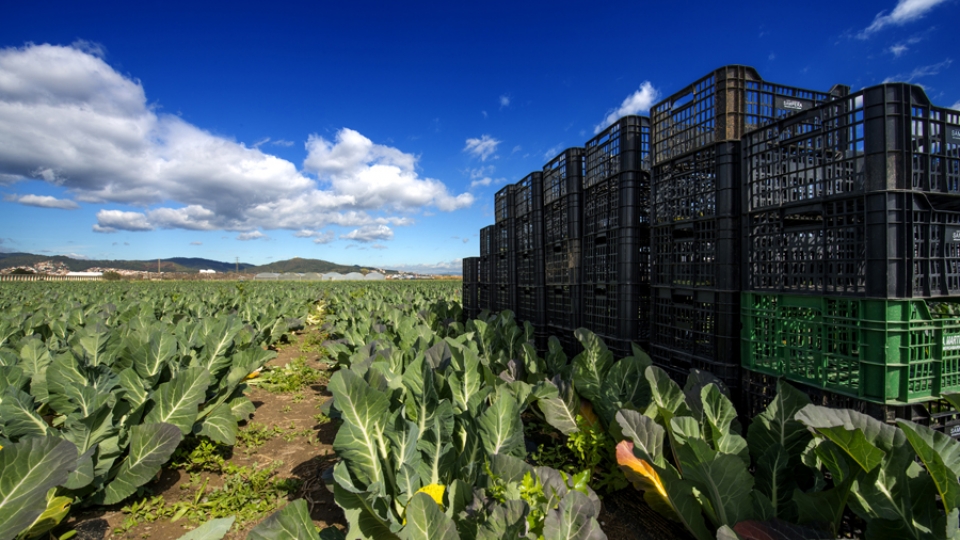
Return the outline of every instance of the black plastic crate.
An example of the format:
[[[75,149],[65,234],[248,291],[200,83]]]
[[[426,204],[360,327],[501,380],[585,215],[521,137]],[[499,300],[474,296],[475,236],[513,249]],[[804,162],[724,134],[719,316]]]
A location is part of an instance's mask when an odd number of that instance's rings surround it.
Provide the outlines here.
[[[513,219],[515,210],[514,202],[515,186],[511,184],[504,187],[495,193],[495,220],[497,224]]]
[[[546,286],[545,291],[546,301],[546,324],[551,327],[570,329],[570,332],[581,326],[581,291],[580,286]]]
[[[569,240],[546,245],[544,250],[545,270],[545,286],[573,286],[581,284],[581,251],[580,240]]]
[[[497,286],[494,284],[478,284],[478,309],[481,310],[495,311],[496,309]]]
[[[497,255],[487,255],[479,258],[479,262],[478,266],[479,270],[479,283],[491,285],[496,283],[496,269]]]
[[[479,283],[480,279],[480,257],[467,257],[462,260],[463,271],[463,283]]]
[[[582,345],[576,338],[574,333],[576,329],[556,326],[548,326],[546,331],[548,340],[550,336],[556,337],[560,343],[562,348],[570,362],[578,354],[584,350]]]
[[[650,111],[654,165],[714,143],[740,139],[746,132],[770,123],[780,118],[810,109],[816,105],[849,93],[849,86],[835,85],[828,93],[769,83],[763,80],[754,68],[739,64],[720,67],[652,107]]]
[[[572,239],[579,239],[582,234],[582,197],[580,193],[571,194],[546,204],[543,209],[544,244],[548,244],[560,242]]]
[[[652,292],[653,300],[650,355],[658,365],[664,366],[678,362],[683,372],[692,367],[703,369],[711,365],[711,373],[732,385],[737,381],[727,381],[735,373],[739,373],[740,359],[740,293],[735,291],[696,290],[654,287]]]
[[[649,226],[636,227],[607,230],[600,234],[585,236],[582,242],[582,283],[587,284],[650,284],[650,239]]]
[[[543,204],[548,205],[569,195],[581,193],[582,185],[585,153],[583,148],[575,147],[563,151],[544,166],[542,174],[543,192]]]
[[[740,255],[740,218],[716,218],[656,226],[652,230],[652,248],[653,266],[651,272],[653,285],[702,289],[737,290],[741,288]]]
[[[667,349],[652,343],[650,354],[654,364],[666,371],[671,378],[683,387],[692,369],[708,372],[719,380],[726,386],[732,400],[736,403],[741,400],[742,369],[739,364],[731,364],[673,349]]]
[[[509,284],[501,284],[497,285],[496,296],[496,307],[498,311],[510,310],[516,312],[516,286],[511,283]]]
[[[632,115],[619,119],[585,144],[586,155],[583,187],[588,188],[607,179],[626,172],[650,171],[650,125],[649,118]]]
[[[524,252],[538,250],[542,250],[544,245],[543,236],[543,230],[542,210],[519,217],[514,219],[514,244],[516,252]]]
[[[546,304],[545,287],[541,286],[518,286],[516,289],[516,318],[520,321],[528,321],[537,329],[542,330],[546,323]]]
[[[583,285],[582,305],[583,309],[582,325],[605,339],[627,341],[638,341],[642,339],[640,330],[642,326],[649,326],[650,287],[637,284],[607,284],[603,285]]]
[[[480,229],[480,253],[481,257],[498,253],[498,242],[497,229],[496,225],[491,225]]]
[[[740,142],[735,141],[706,146],[694,152],[654,166],[652,178],[652,221],[656,226],[678,222],[721,217],[737,217],[740,212]]]
[[[744,157],[744,211],[749,212],[805,202],[820,202],[833,198],[889,190],[913,190],[927,193],[960,194],[960,112],[932,106],[922,87],[899,83],[871,87],[744,135],[742,149]]]
[[[624,172],[595,183],[583,191],[583,235],[597,234],[613,229],[635,227],[650,224],[650,174],[642,170],[641,172]]]
[[[515,184],[514,199],[514,217],[521,218],[535,212],[541,211],[543,204],[543,184],[541,171],[531,173]]]
[[[743,281],[744,290],[880,298],[923,298],[943,296],[960,296],[960,196],[897,191],[883,192],[790,206],[750,214],[745,219],[743,243],[745,247]]]
[[[944,400],[931,400],[926,402],[899,406],[878,404],[848,396],[830,392],[823,389],[791,381],[786,381],[795,388],[806,394],[813,404],[827,407],[849,409],[871,416],[881,421],[892,424],[898,419],[905,419],[931,428],[954,438],[960,438],[960,413],[954,407]],[[751,419],[765,410],[776,396],[778,377],[744,369],[742,381],[742,401],[740,409],[745,418]]]
[[[494,282],[498,285],[510,285],[516,283],[516,258],[514,253],[495,255],[495,277]]]
[[[479,285],[475,283],[464,283],[462,286],[462,307],[465,312],[471,312],[476,310],[478,306],[478,289]]]
[[[516,253],[516,282],[519,287],[543,287],[545,284],[545,276],[544,269],[545,265],[544,256],[544,251],[541,249]]]
[[[514,220],[511,218],[507,220],[499,222],[495,225],[495,232],[497,244],[495,252],[501,255],[511,254],[516,252],[515,239],[515,227]]]

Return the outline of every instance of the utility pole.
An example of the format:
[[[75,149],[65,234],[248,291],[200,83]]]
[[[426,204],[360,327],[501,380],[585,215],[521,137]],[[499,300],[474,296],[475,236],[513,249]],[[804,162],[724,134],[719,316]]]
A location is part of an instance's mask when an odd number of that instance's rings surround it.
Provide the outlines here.
[[[236,257],[236,273],[239,274],[239,259],[240,258]]]
[[[158,257],[158,274],[162,273],[161,272],[161,261]]]

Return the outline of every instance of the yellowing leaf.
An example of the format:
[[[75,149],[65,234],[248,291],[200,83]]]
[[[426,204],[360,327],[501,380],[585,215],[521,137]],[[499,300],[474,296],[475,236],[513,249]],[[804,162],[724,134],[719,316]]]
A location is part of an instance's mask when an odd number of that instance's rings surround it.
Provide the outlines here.
[[[424,493],[430,496],[437,504],[443,510],[443,496],[445,492],[445,485],[441,484],[429,484],[419,489],[416,493]]]
[[[583,399],[581,403],[580,415],[585,422],[587,426],[592,427],[598,425],[599,419],[596,413],[594,412],[592,404],[590,401]]]
[[[620,442],[617,446],[616,451],[617,462],[637,488],[644,491],[655,489],[664,499],[668,499],[667,493],[657,473],[649,463],[642,459],[635,457],[633,450],[633,443],[625,440]]]

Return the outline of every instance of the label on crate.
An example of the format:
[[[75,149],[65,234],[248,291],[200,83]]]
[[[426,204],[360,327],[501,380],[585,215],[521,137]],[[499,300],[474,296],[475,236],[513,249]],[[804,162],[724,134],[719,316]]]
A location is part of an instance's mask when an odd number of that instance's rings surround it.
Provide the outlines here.
[[[943,339],[943,350],[945,351],[960,350],[960,335],[945,335]]]
[[[960,425],[954,425],[949,427],[949,435],[953,438],[960,438]]]
[[[945,225],[945,233],[944,242],[947,244],[956,244],[960,243],[960,226],[955,226]]]
[[[779,96],[775,96],[775,107],[779,109],[798,111],[802,111],[807,110],[813,107],[814,103],[811,101],[801,99]]]
[[[960,144],[960,127],[947,126],[946,131],[946,143]]]

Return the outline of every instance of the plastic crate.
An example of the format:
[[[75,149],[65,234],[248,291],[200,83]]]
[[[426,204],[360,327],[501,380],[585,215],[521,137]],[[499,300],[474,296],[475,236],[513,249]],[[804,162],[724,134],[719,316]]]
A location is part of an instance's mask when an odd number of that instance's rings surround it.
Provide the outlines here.
[[[528,321],[537,329],[543,329],[546,323],[546,306],[545,287],[527,286],[518,286],[516,290],[516,318],[520,321]]]
[[[749,212],[805,202],[820,202],[831,198],[890,190],[913,190],[927,193],[960,194],[960,112],[933,106],[920,86],[897,83],[871,87],[747,134],[743,137],[744,171],[744,210]]]
[[[650,171],[650,125],[649,118],[631,115],[619,119],[585,144],[585,166],[583,187],[587,188],[623,172]]]
[[[463,271],[463,283],[479,283],[480,279],[480,257],[467,257],[462,260]]]
[[[813,404],[827,407],[849,409],[871,416],[883,422],[894,423],[898,419],[905,419],[926,426],[955,438],[960,438],[960,413],[945,400],[935,400],[899,406],[877,404],[793,381],[786,381],[795,388],[806,394]],[[779,377],[744,369],[743,374],[741,410],[745,418],[752,419],[765,410],[776,396],[776,390]]]
[[[960,391],[960,317],[935,318],[931,315],[930,304],[941,310],[945,303],[920,300],[859,299],[818,296],[770,295],[745,292],[743,296],[742,365],[750,370],[786,378],[836,393],[882,404],[910,403],[938,398],[944,392]]]
[[[503,221],[497,223],[495,232],[497,244],[495,252],[501,255],[515,253],[517,249],[515,245],[515,226],[514,221],[511,217],[510,219]]]
[[[735,141],[706,146],[697,151],[654,166],[652,177],[652,196],[653,204],[651,220],[656,226],[683,221],[724,217],[737,217],[740,213],[740,143]]]
[[[544,166],[542,174],[543,192],[543,204],[547,205],[571,195],[581,193],[584,167],[584,148],[574,147],[563,151]]]
[[[478,310],[496,311],[496,285],[492,284],[479,284],[477,289],[478,303]]]
[[[648,172],[624,172],[595,183],[583,192],[583,235],[597,234],[613,229],[635,227],[650,224],[650,180]]]
[[[582,283],[587,284],[650,284],[650,236],[648,226],[639,227],[614,229],[595,235],[585,236],[582,242]]]
[[[581,291],[580,286],[549,286],[545,287],[546,324],[551,327],[568,329],[572,331],[581,326]]]
[[[479,258],[479,262],[478,266],[479,270],[479,284],[491,285],[496,283],[496,267],[497,255],[488,255]]]
[[[653,106],[650,111],[654,165],[715,143],[739,139],[748,131],[849,93],[849,86],[835,85],[828,93],[775,84],[764,81],[753,67],[729,64],[719,68]]]
[[[514,244],[516,252],[522,252],[538,250],[542,250],[544,245],[543,236],[543,226],[542,209],[521,217],[515,218],[514,222]]]
[[[479,285],[475,283],[464,283],[462,286],[462,306],[464,311],[475,311],[478,307],[478,289]]]
[[[535,212],[541,211],[543,204],[543,184],[541,171],[531,173],[515,184],[514,199],[514,217],[521,218]]]
[[[727,382],[729,372],[739,372],[729,366],[740,366],[740,293],[736,291],[696,290],[654,287],[652,295],[651,356],[658,365],[668,365],[672,358],[686,359],[681,365],[705,369],[708,365],[713,366],[712,373]]]
[[[753,291],[819,294],[880,298],[925,298],[941,296],[960,296],[960,196],[898,191],[873,193],[779,208],[750,214],[744,226],[744,256],[743,289]]]
[[[729,392],[731,399],[736,403],[741,401],[742,367],[734,363],[729,363],[672,349],[667,349],[652,343],[650,354],[654,364],[666,371],[668,375],[682,387],[693,369],[707,372],[721,381]]]
[[[652,228],[652,252],[653,262],[651,281],[656,286],[665,286],[704,289],[737,290],[741,289],[740,254],[740,220],[736,218],[719,218],[656,226]]]
[[[641,340],[641,327],[645,323],[649,324],[650,287],[634,284],[613,284],[611,285],[584,285],[582,303],[583,310],[582,325],[607,340],[616,340],[629,342]]]
[[[480,229],[480,253],[481,257],[498,253],[498,242],[497,229],[496,225],[491,225]]]
[[[516,286],[513,284],[499,284],[496,288],[496,309],[499,311],[510,310],[516,312]]]
[[[507,185],[495,193],[495,220],[497,224],[513,219],[515,210],[514,203],[515,185]]]
[[[544,260],[544,251],[541,249],[539,250],[520,252],[516,254],[516,282],[519,287],[542,287],[545,285]]]
[[[543,211],[544,244],[550,244],[565,241],[571,239],[579,239],[582,234],[582,215],[581,194],[577,193],[566,196],[545,205]]]
[[[498,285],[512,285],[516,283],[516,258],[514,253],[502,254],[495,256],[495,277],[494,282]]]
[[[545,285],[549,287],[554,286],[573,286],[581,284],[581,252],[579,240],[570,240],[547,245],[544,250],[545,272]]]

